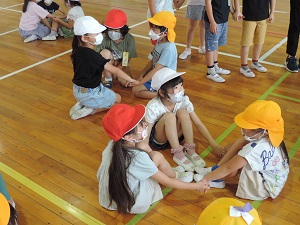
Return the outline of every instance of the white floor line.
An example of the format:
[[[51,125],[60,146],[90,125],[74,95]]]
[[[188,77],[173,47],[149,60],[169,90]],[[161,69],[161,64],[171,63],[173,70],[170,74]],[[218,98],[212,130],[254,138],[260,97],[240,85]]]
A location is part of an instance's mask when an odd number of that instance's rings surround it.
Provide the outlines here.
[[[20,3],[18,4],[13,5],[6,7],[2,7],[5,9],[11,8],[16,6],[23,5],[25,3]]]
[[[13,29],[15,30],[8,31],[0,34],[0,36],[2,36],[6,34],[11,33],[19,30],[17,29]]]
[[[10,8],[4,8],[0,7],[0,10],[5,10],[15,12],[22,13],[22,11],[18,10],[8,9]]]
[[[2,80],[6,78],[10,77],[26,70],[34,67],[44,63],[53,59],[57,58],[66,54],[70,53],[73,50],[68,50],[66,51],[61,53],[54,56],[53,56],[41,61],[28,66],[21,69],[5,75],[0,77],[0,80]]]
[[[265,60],[268,56],[269,56],[280,47],[285,43],[287,42],[287,37],[286,37],[282,40],[272,48],[268,51],[262,56],[258,59],[261,61]]]

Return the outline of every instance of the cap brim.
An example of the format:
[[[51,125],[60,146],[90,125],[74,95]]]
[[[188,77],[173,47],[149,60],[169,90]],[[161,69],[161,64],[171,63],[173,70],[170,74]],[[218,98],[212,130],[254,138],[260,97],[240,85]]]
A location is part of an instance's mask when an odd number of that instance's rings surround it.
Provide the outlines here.
[[[154,83],[152,80],[151,86],[153,89],[157,91],[161,88],[162,85],[173,79],[186,73],[187,72],[176,72],[176,75],[174,72],[174,76],[172,76],[165,78],[164,83],[159,86],[152,86]]]
[[[100,24],[99,28],[97,29],[97,33],[100,33],[107,29],[106,27]]]
[[[153,19],[153,17],[149,18],[148,17],[148,21],[153,24],[159,26],[164,26],[162,24]]]
[[[120,29],[121,28],[125,25],[127,24],[125,24],[122,26],[114,26],[110,24],[104,23],[103,24],[104,26],[111,29]]]
[[[141,104],[139,105],[133,106],[135,109],[135,113],[132,120],[131,121],[128,126],[128,130],[124,133],[127,133],[137,126],[137,125],[143,118],[145,114],[146,110],[145,106]]]
[[[260,126],[252,123],[247,122],[244,118],[244,112],[243,112],[239,114],[234,118],[235,123],[240,127],[246,129],[255,129],[260,128],[262,127],[258,127]]]

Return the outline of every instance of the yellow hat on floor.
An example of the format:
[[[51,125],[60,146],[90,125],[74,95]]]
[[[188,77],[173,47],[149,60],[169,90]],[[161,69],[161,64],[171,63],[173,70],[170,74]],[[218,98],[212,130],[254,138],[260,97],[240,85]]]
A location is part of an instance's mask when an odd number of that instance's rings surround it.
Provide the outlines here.
[[[7,225],[9,220],[10,214],[10,208],[7,200],[0,192],[0,225]]]
[[[245,203],[236,199],[232,198],[219,198],[211,203],[211,204],[207,206],[201,214],[197,222],[197,225],[262,225],[262,220],[259,215],[256,209],[252,208],[249,203]]]

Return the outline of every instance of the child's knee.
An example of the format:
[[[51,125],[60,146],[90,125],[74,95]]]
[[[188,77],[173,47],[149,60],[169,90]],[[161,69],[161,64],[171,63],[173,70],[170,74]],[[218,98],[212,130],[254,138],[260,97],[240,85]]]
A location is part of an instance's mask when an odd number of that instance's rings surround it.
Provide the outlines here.
[[[105,59],[109,59],[112,60],[112,55],[111,51],[110,51],[107,49],[103,49],[100,53]]]

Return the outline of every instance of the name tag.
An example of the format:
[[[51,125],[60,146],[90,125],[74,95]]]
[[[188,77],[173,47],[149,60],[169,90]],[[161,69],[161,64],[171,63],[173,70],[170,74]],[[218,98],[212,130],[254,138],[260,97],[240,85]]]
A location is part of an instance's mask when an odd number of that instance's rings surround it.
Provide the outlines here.
[[[128,66],[129,52],[123,52],[122,62],[122,66]]]

